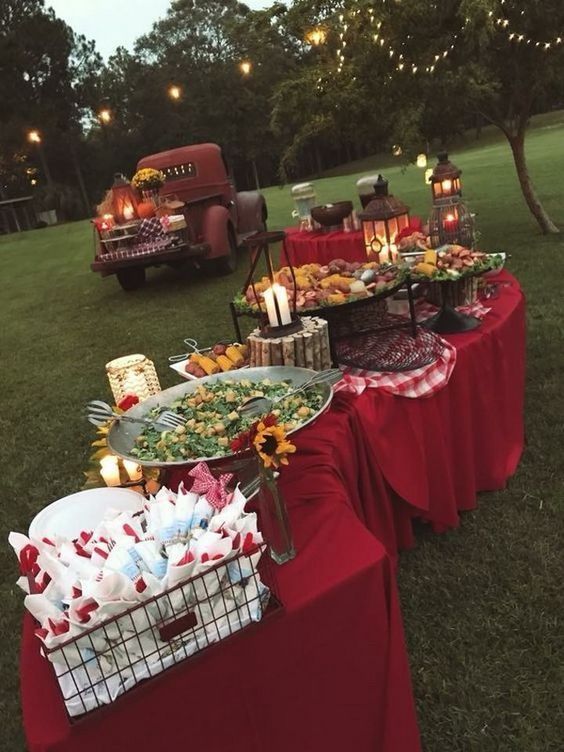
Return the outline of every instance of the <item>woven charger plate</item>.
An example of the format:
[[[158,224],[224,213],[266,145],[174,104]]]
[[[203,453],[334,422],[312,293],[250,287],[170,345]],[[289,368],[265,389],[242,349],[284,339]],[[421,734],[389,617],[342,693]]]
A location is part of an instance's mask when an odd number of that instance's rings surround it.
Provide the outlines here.
[[[341,364],[369,371],[394,372],[413,370],[429,365],[439,359],[443,353],[444,345],[440,337],[434,333],[418,327],[416,337],[412,336],[410,331],[404,328],[390,331],[370,332],[356,337],[339,340],[335,345],[337,361]]]

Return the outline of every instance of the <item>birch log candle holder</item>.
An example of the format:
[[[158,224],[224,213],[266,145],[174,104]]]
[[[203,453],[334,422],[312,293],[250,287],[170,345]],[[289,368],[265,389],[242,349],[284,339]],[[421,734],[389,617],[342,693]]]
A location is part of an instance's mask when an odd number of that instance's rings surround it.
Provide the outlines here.
[[[252,331],[247,340],[249,347],[251,367],[280,365],[301,367],[321,371],[331,367],[331,356],[327,321],[317,317],[302,317],[302,330],[277,337],[265,337],[260,326]]]

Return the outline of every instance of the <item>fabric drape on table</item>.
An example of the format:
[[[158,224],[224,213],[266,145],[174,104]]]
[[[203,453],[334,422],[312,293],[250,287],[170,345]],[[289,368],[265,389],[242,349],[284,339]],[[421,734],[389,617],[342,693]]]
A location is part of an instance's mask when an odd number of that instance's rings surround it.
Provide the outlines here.
[[[366,251],[364,247],[362,231],[358,231],[347,233],[340,231],[326,233],[322,232],[305,232],[292,228],[286,228],[285,248],[293,266],[298,266],[309,263],[318,263],[324,266],[335,259],[339,258],[349,262],[353,261],[366,262]]]

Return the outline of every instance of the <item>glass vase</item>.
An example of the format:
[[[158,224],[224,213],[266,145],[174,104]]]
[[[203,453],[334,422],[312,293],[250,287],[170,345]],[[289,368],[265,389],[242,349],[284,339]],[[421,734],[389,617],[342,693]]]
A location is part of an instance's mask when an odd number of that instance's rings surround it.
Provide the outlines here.
[[[157,208],[159,204],[159,188],[154,188],[152,189],[145,189],[141,191],[144,202],[148,202],[153,203],[154,207]]]
[[[259,494],[260,526],[268,545],[271,558],[279,565],[286,563],[296,556],[286,505],[279,490],[274,473],[259,461],[259,477],[260,481]]]

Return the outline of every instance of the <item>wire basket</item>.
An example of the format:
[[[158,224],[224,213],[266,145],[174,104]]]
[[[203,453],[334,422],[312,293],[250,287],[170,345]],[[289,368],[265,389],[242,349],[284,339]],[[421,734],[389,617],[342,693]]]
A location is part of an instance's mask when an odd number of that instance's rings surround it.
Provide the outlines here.
[[[276,592],[274,568],[269,555],[264,555],[266,543],[219,563],[159,594],[109,618],[52,649],[43,648],[43,652],[53,666],[70,720],[111,703],[140,682],[155,676],[277,611],[281,607]]]

